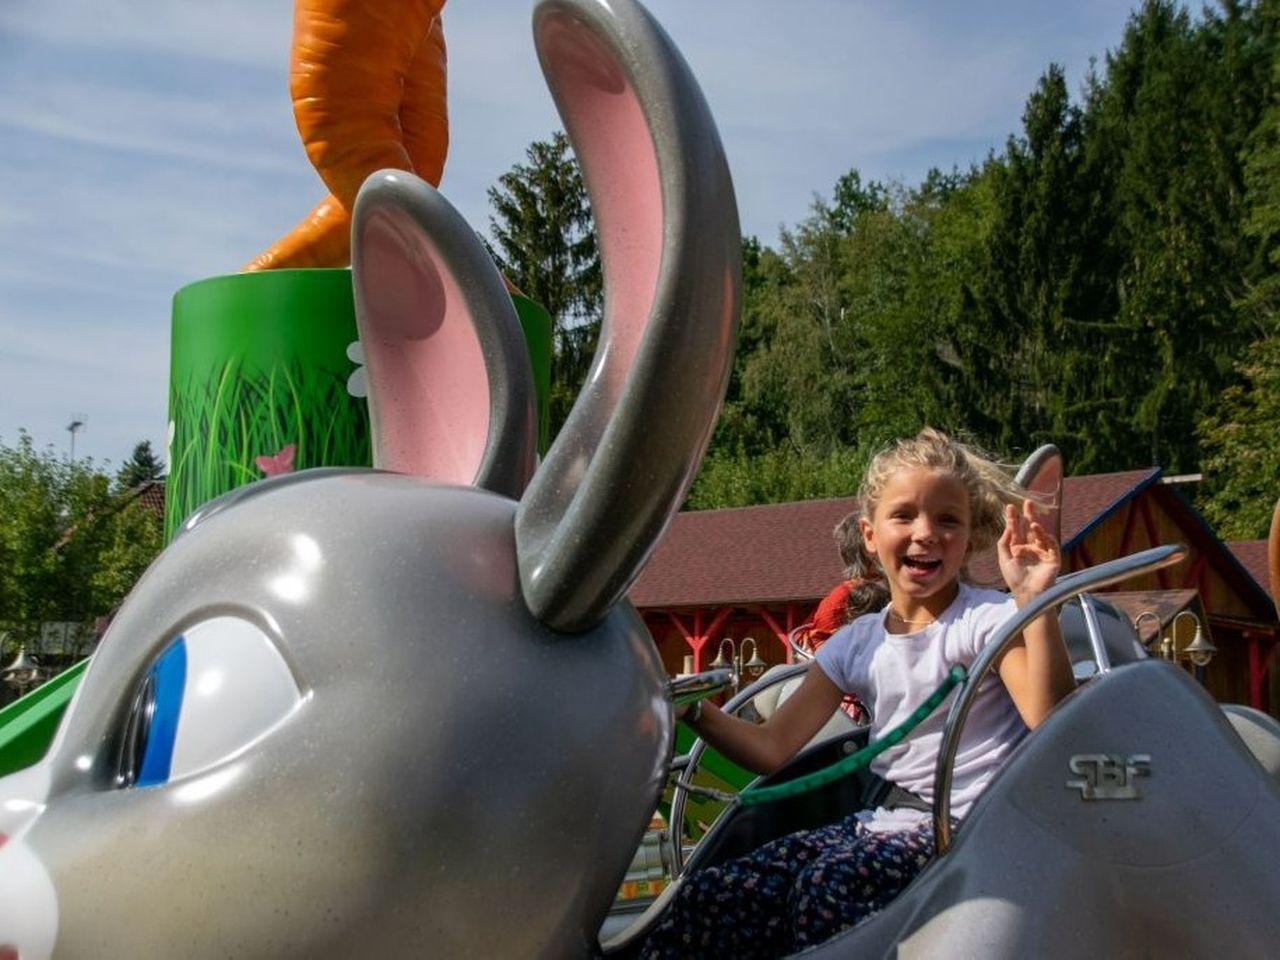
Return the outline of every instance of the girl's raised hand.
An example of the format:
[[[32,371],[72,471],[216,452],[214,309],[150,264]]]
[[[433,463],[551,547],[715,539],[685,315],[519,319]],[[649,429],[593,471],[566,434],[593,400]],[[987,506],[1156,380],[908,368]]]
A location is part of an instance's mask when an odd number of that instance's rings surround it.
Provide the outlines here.
[[[998,559],[1002,575],[1015,598],[1020,604],[1042,592],[1054,583],[1059,572],[1061,560],[1059,546],[1055,538],[1036,520],[1035,507],[1031,500],[1025,500],[1020,511],[1013,505],[1005,506],[1005,529],[998,542]]]

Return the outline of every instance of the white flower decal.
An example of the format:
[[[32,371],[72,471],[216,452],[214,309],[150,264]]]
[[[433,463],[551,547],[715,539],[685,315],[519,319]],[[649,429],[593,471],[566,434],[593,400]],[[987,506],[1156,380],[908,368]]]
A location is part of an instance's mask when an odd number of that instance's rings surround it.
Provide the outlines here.
[[[358,339],[347,346],[346,353],[347,358],[357,365],[355,370],[349,377],[346,385],[348,393],[354,397],[362,398],[367,397],[368,392],[362,345]]]

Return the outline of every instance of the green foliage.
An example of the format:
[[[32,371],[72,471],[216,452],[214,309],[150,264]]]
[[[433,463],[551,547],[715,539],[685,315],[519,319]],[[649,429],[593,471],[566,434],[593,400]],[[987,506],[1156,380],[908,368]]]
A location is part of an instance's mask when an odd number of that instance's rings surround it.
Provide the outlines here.
[[[983,173],[990,200],[989,217],[971,278],[971,304],[958,316],[955,346],[959,362],[951,378],[956,411],[985,442],[997,448],[1033,448],[1045,442],[1057,443],[1075,469],[1090,470],[1131,453],[1118,433],[1128,372],[1123,339],[1115,336],[1113,285],[1098,261],[1106,254],[1107,223],[1097,212],[1098,184],[1087,164],[1082,110],[1070,103],[1062,70],[1051,66],[1029,99],[1024,114],[1024,137],[1010,138],[1003,157],[989,163]]]
[[[109,477],[95,470],[91,460],[71,461],[57,457],[50,447],[39,451],[24,431],[13,448],[0,443],[0,500],[6,507],[0,514],[0,632],[6,633],[10,650],[20,645],[34,646],[44,623],[62,621],[85,624],[112,611],[161,547],[161,519],[129,493],[113,494]]]
[[[1280,378],[1280,336],[1272,336],[1252,343],[1238,367],[1244,383],[1230,387],[1223,393],[1219,409],[1200,423],[1200,437],[1205,452],[1204,467],[1205,481],[1198,506],[1222,538],[1230,539],[1253,539],[1267,536],[1274,506],[1280,495]]]
[[[1244,226],[1245,235],[1255,244],[1254,258],[1240,305],[1245,314],[1260,332],[1273,332],[1280,328],[1278,312],[1280,308],[1280,50],[1276,50],[1273,62],[1271,86],[1274,92],[1258,126],[1250,136],[1243,161],[1248,210]]]
[[[858,450],[836,449],[822,456],[808,455],[784,447],[753,456],[745,453],[713,452],[704,462],[685,505],[687,509],[710,509],[853,495],[856,491],[870,455]]]
[[[1172,472],[1196,471],[1201,459],[1196,426],[1245,375],[1237,364],[1251,339],[1273,328],[1280,262],[1280,114],[1276,102],[1279,3],[1234,3],[1193,15],[1171,0],[1147,0],[1133,15],[1119,43],[1073,103],[1061,68],[1050,65],[1027,100],[1021,131],[977,170],[930,173],[918,187],[864,182],[856,170],[843,175],[809,218],[784,233],[777,250],[747,244],[743,338],[724,419],[714,441],[720,470],[743,454],[812,461],[916,431],[924,422],[967,434],[993,450],[1028,451],[1047,441],[1060,445],[1073,472],[1121,470],[1152,462]]]
[[[112,611],[132,588],[142,573],[164,547],[163,527],[155,510],[136,499],[128,500],[121,497],[124,502],[103,524],[99,550],[89,573],[94,608]]]
[[[838,449],[881,441],[943,417],[936,377],[922,377],[919,371],[939,367],[945,343],[938,313],[951,293],[931,268],[932,219],[942,210],[933,193],[926,201],[896,185],[873,183],[865,187],[854,170],[838,181],[834,205],[818,201],[810,218],[783,234],[781,250],[762,249],[753,238],[744,247],[744,317],[734,375],[716,449],[763,453],[784,443],[805,457],[821,458]]]
[[[1114,262],[1110,266],[1118,292],[1115,319],[1120,328],[1116,341],[1127,347],[1134,445],[1151,461],[1178,472],[1195,469],[1199,458],[1194,439],[1194,423],[1231,379],[1232,362],[1250,338],[1232,306],[1242,286],[1245,257],[1240,245],[1243,189],[1239,156],[1249,130],[1256,124],[1261,104],[1255,84],[1257,51],[1241,46],[1240,33],[1248,30],[1236,6],[1194,25],[1186,11],[1171,3],[1150,1],[1132,19],[1120,49],[1108,59],[1107,77],[1090,104],[1094,122],[1093,156],[1099,172],[1099,189],[1110,205]]]
[[[585,378],[597,342],[603,302],[601,266],[585,185],[564,133],[556,131],[549,140],[532,142],[526,152],[527,164],[515,164],[487,193],[493,211],[489,228],[496,245],[496,261],[507,276],[522,292],[542,305],[553,318],[553,348],[550,414],[553,436],[559,430]]]
[[[743,317],[724,413],[689,505],[718,506],[849,492],[856,483],[861,452],[930,423],[1016,456],[1049,441],[1060,445],[1072,472],[1106,472],[1153,464],[1177,474],[1205,469],[1225,530],[1253,528],[1249,495],[1273,503],[1249,465],[1270,460],[1228,454],[1236,437],[1261,437],[1252,422],[1267,423],[1262,399],[1248,399],[1269,384],[1280,290],[1280,0],[1230,1],[1198,11],[1172,0],[1143,0],[1115,45],[1073,100],[1062,69],[1050,64],[1027,100],[1020,130],[977,168],[930,172],[918,186],[867,181],[853,168],[773,247],[745,238]],[[521,203],[504,209],[509,223],[535,223],[540,231],[511,249],[567,248],[548,215],[514,216],[535,201],[516,187],[564,160],[554,141],[513,172],[507,191]],[[560,388],[571,398],[578,385],[557,373]],[[574,267],[564,254],[558,276],[573,277]],[[1242,510],[1239,527],[1225,518]]]

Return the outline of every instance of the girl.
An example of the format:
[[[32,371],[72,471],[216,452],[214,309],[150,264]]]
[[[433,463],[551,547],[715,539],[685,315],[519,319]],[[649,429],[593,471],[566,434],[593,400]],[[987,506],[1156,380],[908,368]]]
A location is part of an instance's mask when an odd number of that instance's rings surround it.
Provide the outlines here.
[[[873,458],[859,493],[863,562],[887,581],[890,602],[877,614],[865,615],[840,630],[819,650],[799,689],[764,724],[752,725],[699,702],[684,718],[705,740],[739,764],[762,774],[779,769],[826,722],[847,691],[872,707],[874,739],[904,720],[943,680],[953,664],[971,664],[996,629],[1021,606],[1053,584],[1060,564],[1057,542],[1036,522],[1034,505],[994,462],[928,427],[913,439],[900,441]],[[856,812],[836,824],[783,837],[738,860],[689,874],[671,907],[642,949],[644,957],[776,957],[820,943],[883,907],[910,882],[933,854],[929,815],[912,805]],[[961,819],[1028,728],[1035,728],[1075,684],[1055,615],[1046,615],[1031,623],[998,663],[998,679],[989,676],[973,704],[955,759],[951,811]],[[873,770],[892,783],[931,802],[933,773],[945,714],[937,710],[905,740],[873,761]],[[988,548],[998,538],[999,568],[1012,595],[968,585],[961,579],[972,552]]]

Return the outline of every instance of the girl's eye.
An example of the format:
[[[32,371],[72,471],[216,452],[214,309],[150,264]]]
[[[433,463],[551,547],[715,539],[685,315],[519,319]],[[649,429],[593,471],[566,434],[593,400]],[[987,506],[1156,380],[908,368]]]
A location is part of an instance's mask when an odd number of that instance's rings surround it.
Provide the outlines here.
[[[270,732],[302,701],[300,689],[274,643],[255,625],[237,617],[217,617],[199,623],[172,640],[153,663],[134,692],[125,725],[117,764],[116,783],[119,787],[150,787],[199,773],[231,757]]]

